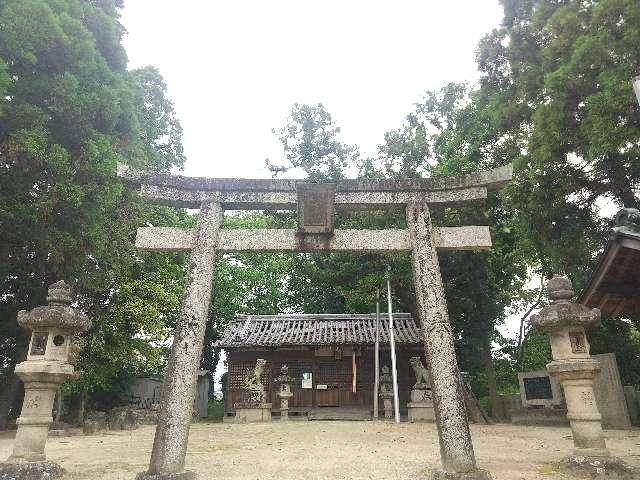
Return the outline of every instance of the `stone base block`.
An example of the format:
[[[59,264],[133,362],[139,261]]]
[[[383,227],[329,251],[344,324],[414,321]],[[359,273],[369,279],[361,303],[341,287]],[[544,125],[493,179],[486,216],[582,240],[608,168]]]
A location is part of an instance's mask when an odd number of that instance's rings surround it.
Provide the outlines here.
[[[241,408],[236,407],[235,423],[246,423],[267,422],[271,422],[271,413],[272,403],[266,403],[259,406],[250,408],[240,407]]]
[[[568,458],[579,458],[583,457],[590,458],[598,458],[602,461],[603,457],[610,457],[611,455],[608,449],[604,448],[574,448],[572,456]]]
[[[490,473],[484,470],[477,470],[476,472],[468,473],[448,472],[441,470],[433,470],[431,474],[431,480],[492,480]]]
[[[138,418],[130,407],[116,407],[110,411],[107,417],[109,430],[117,431],[118,430],[134,430],[139,427]]]
[[[146,472],[141,472],[136,476],[136,480],[196,480],[197,477],[195,473],[190,471],[184,471],[178,473],[156,474],[150,474]]]
[[[94,411],[90,411],[87,415],[83,423],[83,431],[85,435],[89,435],[99,433],[107,430],[108,428],[107,416],[106,412]]]
[[[14,463],[10,462],[0,463],[0,480],[47,480],[60,478],[65,474],[65,470],[59,465],[55,463],[46,461],[40,462],[18,462]]]
[[[541,409],[531,409],[512,411],[511,414],[511,423],[515,425],[542,426],[565,426],[569,425],[569,421],[567,418],[567,410],[561,409],[539,408]]]
[[[407,404],[408,410],[408,421],[413,423],[414,422],[435,422],[435,412],[434,407],[432,403],[420,403],[410,402]]]
[[[640,469],[628,466],[624,461],[616,457],[594,457],[573,455],[563,460],[563,466],[565,470],[579,478],[589,479],[604,478],[611,480],[637,480],[640,476]]]

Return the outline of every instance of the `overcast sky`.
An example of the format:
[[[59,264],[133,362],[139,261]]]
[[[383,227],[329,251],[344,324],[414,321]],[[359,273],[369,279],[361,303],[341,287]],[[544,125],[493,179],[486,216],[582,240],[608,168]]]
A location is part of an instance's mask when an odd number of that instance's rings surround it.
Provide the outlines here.
[[[475,51],[482,36],[500,24],[502,13],[497,0],[345,1],[265,1],[127,0],[122,21],[128,32],[125,42],[131,68],[146,65],[156,65],[164,77],[183,128],[187,175],[227,177],[269,177],[263,161],[268,157],[278,164],[283,158],[282,148],[270,130],[283,125],[292,104],[322,102],[342,129],[344,142],[359,145],[364,154],[374,154],[386,130],[397,128],[426,90],[439,88],[448,82],[476,82],[478,77],[475,61]]]

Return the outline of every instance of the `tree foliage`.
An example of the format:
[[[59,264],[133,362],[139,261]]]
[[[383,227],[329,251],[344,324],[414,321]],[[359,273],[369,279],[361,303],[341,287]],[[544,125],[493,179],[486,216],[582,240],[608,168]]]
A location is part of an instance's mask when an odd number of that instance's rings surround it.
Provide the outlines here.
[[[346,168],[355,162],[359,156],[357,147],[343,143],[339,138],[340,130],[322,104],[313,105],[295,104],[290,113],[290,118],[286,125],[274,132],[278,137],[282,144],[288,165],[274,165],[267,159],[267,166],[275,173],[281,172],[293,167],[302,169],[310,180],[336,180],[344,177]]]
[[[131,243],[137,225],[155,221],[178,225],[185,219],[177,212],[143,203],[115,177],[116,162],[124,162],[146,170],[162,172],[183,165],[181,130],[160,75],[154,68],[126,71],[127,58],[121,43],[124,30],[117,17],[121,1],[39,0],[6,0],[0,3],[0,232],[0,320],[2,344],[1,373],[8,374],[24,352],[24,337],[15,323],[17,311],[45,303],[47,285],[62,278],[74,284],[82,307],[95,323],[85,339],[84,372],[77,385],[90,389],[109,388],[115,379],[142,372],[160,371],[162,361],[147,340],[164,340],[178,303],[183,258],[169,255],[152,257],[136,252]]]
[[[525,290],[527,276],[566,273],[580,291],[603,245],[611,219],[598,213],[603,201],[637,208],[640,179],[640,110],[629,84],[640,63],[640,10],[635,0],[576,1],[503,0],[504,22],[480,42],[477,57],[480,85],[449,84],[424,96],[401,126],[386,133],[375,157],[361,159],[357,146],[344,143],[337,123],[322,105],[294,105],[285,125],[273,131],[283,146],[286,165],[268,164],[275,175],[295,167],[313,181],[336,181],[355,171],[365,178],[408,178],[465,174],[514,162],[514,182],[501,193],[491,195],[484,206],[433,210],[437,226],[490,224],[493,246],[489,252],[448,252],[439,256],[461,367],[472,374],[479,394],[511,389],[516,368],[539,368],[549,359],[548,342],[536,332],[528,332],[523,363],[519,364],[517,346],[496,331],[514,305],[527,304],[536,293]],[[131,243],[138,225],[192,226],[195,218],[185,212],[144,203],[115,177],[115,163],[122,162],[143,170],[161,172],[183,167],[181,129],[159,72],[149,67],[128,72],[119,16],[122,0],[5,0],[0,3],[0,325],[0,377],[6,377],[24,351],[24,336],[15,323],[16,311],[45,303],[46,285],[61,278],[74,283],[82,307],[95,323],[84,339],[83,375],[67,389],[93,391],[106,402],[135,375],[161,373],[179,306],[187,254],[141,253]],[[214,345],[224,324],[237,314],[366,312],[374,309],[376,290],[384,285],[388,265],[394,294],[394,310],[415,311],[409,255],[239,253],[222,255],[217,266],[201,366],[213,371],[220,355]],[[625,382],[636,382],[639,353],[637,326],[623,320],[608,321],[592,335],[593,352],[616,351]],[[403,228],[406,220],[401,212],[339,212],[335,225],[344,228]],[[225,228],[293,227],[296,218],[282,211],[226,216]]]
[[[481,42],[477,61],[483,73],[481,86],[476,95],[477,108],[485,113],[490,133],[481,146],[493,154],[497,146],[510,145],[517,172],[516,180],[510,189],[512,206],[519,210],[520,229],[529,240],[531,256],[536,259],[544,276],[560,272],[570,273],[578,289],[583,285],[594,255],[602,244],[609,219],[599,216],[596,200],[608,200],[620,206],[638,206],[637,190],[640,179],[640,111],[630,84],[640,61],[640,10],[634,0],[576,1],[549,2],[540,0],[523,2],[503,1],[505,16],[502,27],[495,30]]]

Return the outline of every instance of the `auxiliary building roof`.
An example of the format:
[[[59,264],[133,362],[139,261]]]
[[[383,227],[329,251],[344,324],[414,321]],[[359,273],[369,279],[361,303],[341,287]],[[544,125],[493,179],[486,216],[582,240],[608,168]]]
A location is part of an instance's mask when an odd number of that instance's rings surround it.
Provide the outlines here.
[[[281,315],[239,316],[226,327],[216,347],[227,348],[295,346],[348,345],[373,345],[375,341],[375,314],[304,314],[300,315]],[[395,341],[399,344],[421,344],[421,329],[409,314],[403,313],[393,314]],[[380,314],[380,344],[389,343],[389,322],[387,314]]]
[[[635,318],[640,316],[640,229],[622,225],[613,229],[608,242],[597,266],[580,298],[580,303],[592,308],[599,308],[605,317],[620,317]]]

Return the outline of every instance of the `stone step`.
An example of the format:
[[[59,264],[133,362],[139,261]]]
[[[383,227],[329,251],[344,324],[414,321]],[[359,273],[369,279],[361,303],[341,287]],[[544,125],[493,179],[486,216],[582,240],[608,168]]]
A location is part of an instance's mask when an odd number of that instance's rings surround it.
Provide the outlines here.
[[[353,409],[330,408],[326,409],[317,409],[313,410],[308,413],[308,420],[323,421],[366,421],[371,420],[371,414],[368,410],[362,409]]]

